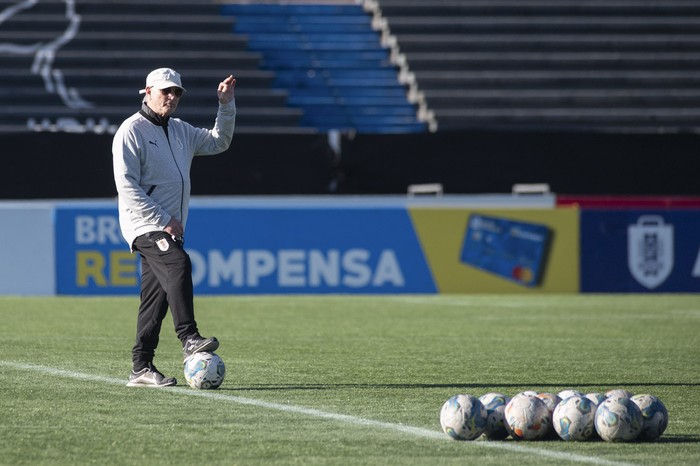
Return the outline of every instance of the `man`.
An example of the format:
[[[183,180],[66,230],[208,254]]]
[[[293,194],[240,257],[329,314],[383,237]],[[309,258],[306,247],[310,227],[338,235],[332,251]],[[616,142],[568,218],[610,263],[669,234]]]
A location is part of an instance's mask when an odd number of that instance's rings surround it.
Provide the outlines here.
[[[132,350],[133,367],[127,385],[157,387],[174,386],[177,382],[175,378],[165,376],[155,368],[153,361],[163,320],[170,306],[176,333],[182,344],[185,358],[197,352],[214,351],[220,346],[216,337],[205,338],[200,335],[194,316],[192,269],[190,258],[183,247],[190,195],[190,168],[194,156],[221,153],[229,148],[234,131],[236,110],[234,95],[235,79],[231,74],[218,85],[219,108],[213,129],[196,128],[180,119],[171,117],[185,91],[179,73],[169,68],[161,68],[153,71],[146,77],[146,87],[139,92],[145,94],[140,111],[125,120],[115,134],[112,147],[114,175],[118,196],[120,226],[123,236],[133,252],[138,252],[141,258],[141,299],[137,322],[136,342]]]

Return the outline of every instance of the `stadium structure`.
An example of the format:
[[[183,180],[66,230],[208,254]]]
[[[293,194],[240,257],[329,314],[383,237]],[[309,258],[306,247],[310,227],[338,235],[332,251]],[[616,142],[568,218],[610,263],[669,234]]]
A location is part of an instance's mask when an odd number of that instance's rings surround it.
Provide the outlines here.
[[[231,72],[236,75],[238,112],[234,160],[206,162],[200,168],[207,183],[194,183],[201,194],[369,194],[404,193],[411,184],[439,183],[446,193],[505,192],[517,183],[546,182],[559,193],[686,195],[696,193],[697,131],[700,120],[700,5],[692,1],[651,2],[644,0],[579,1],[509,0],[188,1],[176,0],[25,0],[0,3],[0,137],[5,155],[13,158],[20,176],[6,172],[0,193],[3,198],[101,197],[109,194],[109,173],[102,166],[110,138],[119,123],[138,108],[144,77],[152,69],[165,65],[180,70],[188,91],[176,115],[196,125],[212,125],[212,84]],[[54,189],[51,180],[63,167],[81,180],[80,191]],[[33,184],[20,175],[32,171]]]

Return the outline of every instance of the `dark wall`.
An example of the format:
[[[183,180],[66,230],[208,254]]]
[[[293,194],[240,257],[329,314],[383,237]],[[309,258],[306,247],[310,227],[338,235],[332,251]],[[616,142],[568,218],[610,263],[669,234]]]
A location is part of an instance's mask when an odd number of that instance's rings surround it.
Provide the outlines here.
[[[218,155],[195,158],[192,170],[192,195],[299,194],[325,194],[334,175],[333,156],[327,144],[325,135],[235,135],[230,150]],[[0,199],[38,199],[107,198],[116,196],[112,170],[111,135],[48,133],[29,133],[0,136],[1,156],[4,165],[0,171]]]
[[[343,192],[405,193],[409,183],[442,183],[446,193],[499,193],[510,192],[514,183],[549,183],[554,192],[573,194],[608,194],[645,195],[700,194],[700,137],[692,134],[651,135],[588,134],[582,133],[459,132],[428,135],[381,136],[365,135],[347,141],[343,148]]]
[[[446,193],[509,193],[514,183],[547,182],[555,192],[565,194],[700,195],[700,138],[691,134],[649,135],[629,135],[570,133],[461,132],[411,135],[360,135],[342,140],[342,156],[336,157],[328,146],[326,135],[235,135],[231,148],[222,155],[197,158],[192,168],[193,195],[301,194],[404,194],[410,183],[442,182]],[[0,136],[0,147],[3,166],[0,172],[0,199],[102,198],[115,196],[111,164],[111,135],[55,133],[26,133]]]
[[[116,195],[111,166],[111,137],[93,134],[41,133],[23,133],[0,136],[0,148],[3,166],[0,170],[0,199],[37,199],[110,197]]]
[[[199,157],[195,159],[191,173],[192,177],[192,194],[213,195],[244,195],[324,194],[328,193],[329,185],[334,175],[334,157],[328,146],[326,135],[235,135],[231,146],[227,152],[215,156]]]

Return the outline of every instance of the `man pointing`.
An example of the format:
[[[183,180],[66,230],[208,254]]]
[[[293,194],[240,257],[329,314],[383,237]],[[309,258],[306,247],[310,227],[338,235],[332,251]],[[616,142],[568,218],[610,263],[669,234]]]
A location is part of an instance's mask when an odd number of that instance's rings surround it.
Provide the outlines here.
[[[234,95],[235,79],[231,74],[218,84],[217,92],[219,105],[213,129],[197,128],[177,118],[171,118],[185,92],[179,73],[169,68],[159,68],[148,74],[145,88],[139,92],[144,95],[141,109],[123,122],[114,136],[112,149],[114,177],[118,194],[119,214],[121,231],[132,252],[139,253],[141,260],[141,298],[137,321],[136,342],[132,350],[132,370],[127,385],[157,387],[177,385],[176,379],[164,376],[153,363],[163,319],[170,308],[177,336],[181,341],[185,358],[195,353],[216,350],[220,343],[215,337],[205,338],[200,335],[194,315],[192,269],[190,258],[183,246],[190,198],[190,169],[194,156],[218,154],[228,149],[234,132],[236,109]]]

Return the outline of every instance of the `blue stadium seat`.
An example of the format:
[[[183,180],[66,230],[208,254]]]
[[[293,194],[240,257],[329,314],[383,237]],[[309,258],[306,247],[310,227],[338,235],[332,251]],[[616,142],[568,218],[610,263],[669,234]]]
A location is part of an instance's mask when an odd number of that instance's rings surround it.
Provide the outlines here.
[[[383,66],[383,60],[345,59],[325,59],[289,57],[283,58],[266,58],[262,60],[263,66],[267,69],[301,69],[305,70],[312,69],[325,69],[329,70],[336,69],[381,69]]]
[[[236,16],[247,15],[340,15],[364,16],[363,10],[355,5],[324,5],[302,4],[264,4],[230,4],[221,6],[221,13],[224,15],[232,15]]]
[[[286,90],[288,95],[287,105],[303,110],[301,125],[324,131],[332,129],[345,129],[366,132],[426,132],[426,125],[417,120],[417,107],[407,100],[407,89],[398,82],[398,69],[390,62],[389,51],[381,46],[380,34],[372,28],[370,16],[358,5],[260,4],[221,5],[221,14],[236,17],[232,32],[247,36],[249,50],[262,54],[261,67],[274,73],[273,87]]]
[[[335,51],[313,50],[267,50],[265,53],[265,59],[298,59],[311,58],[321,60],[338,59],[338,55]],[[386,61],[385,65],[389,65],[389,53],[386,49],[380,48],[375,49],[361,50],[344,50],[341,58],[349,60],[379,60]]]
[[[341,27],[343,31],[351,33],[363,33],[367,31],[367,25],[363,23],[342,24],[328,23],[313,23],[303,22],[291,23],[284,21],[268,21],[270,22],[261,21],[257,22],[253,21],[239,21],[235,27],[235,31],[240,34],[255,33],[261,33],[265,32],[272,33],[328,33],[337,32]]]

